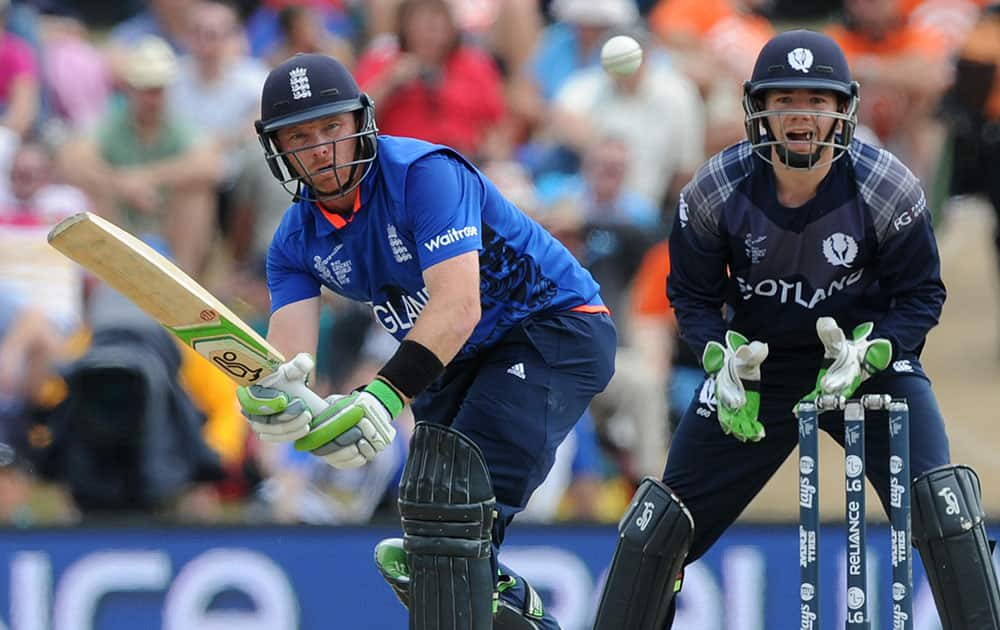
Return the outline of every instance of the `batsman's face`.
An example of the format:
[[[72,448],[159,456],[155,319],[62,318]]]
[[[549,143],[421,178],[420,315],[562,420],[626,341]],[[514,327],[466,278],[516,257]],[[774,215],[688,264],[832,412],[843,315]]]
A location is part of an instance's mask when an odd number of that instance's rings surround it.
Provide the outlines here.
[[[355,160],[358,139],[351,136],[357,132],[355,114],[348,112],[301,123],[278,130],[276,139],[281,150],[287,152],[289,161],[301,177],[321,196],[326,191],[335,191],[347,185],[351,177],[351,166],[338,166]]]
[[[769,127],[776,141],[785,141],[788,150],[798,153],[810,154],[817,150],[816,142],[825,142],[838,121],[829,114],[838,112],[838,101],[833,91],[823,90],[796,89],[794,90],[770,90],[766,95],[764,108],[774,113],[767,117]]]

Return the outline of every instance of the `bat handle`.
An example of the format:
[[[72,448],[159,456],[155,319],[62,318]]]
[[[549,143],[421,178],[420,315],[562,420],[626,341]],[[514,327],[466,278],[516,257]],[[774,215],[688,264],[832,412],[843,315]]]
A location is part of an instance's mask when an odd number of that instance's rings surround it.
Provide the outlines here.
[[[309,388],[306,383],[306,377],[313,367],[312,360],[305,355],[299,355],[290,362],[281,365],[278,370],[260,380],[259,385],[274,388],[284,392],[293,398],[300,398],[315,415],[325,410],[329,405],[325,400]]]
[[[304,381],[293,381],[291,382],[279,382],[277,388],[286,393],[291,397],[301,399],[311,411],[314,416],[325,410],[329,405],[326,401],[307,386]]]

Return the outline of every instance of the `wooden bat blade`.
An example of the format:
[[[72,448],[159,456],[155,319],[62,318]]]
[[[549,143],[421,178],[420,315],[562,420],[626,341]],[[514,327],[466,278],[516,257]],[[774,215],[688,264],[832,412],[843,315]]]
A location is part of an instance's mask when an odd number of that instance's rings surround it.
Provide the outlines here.
[[[215,297],[165,257],[128,232],[89,212],[69,216],[52,228],[48,235],[48,241],[53,247],[91,272],[128,299],[239,384],[249,385],[274,372],[284,360],[280,353]]]

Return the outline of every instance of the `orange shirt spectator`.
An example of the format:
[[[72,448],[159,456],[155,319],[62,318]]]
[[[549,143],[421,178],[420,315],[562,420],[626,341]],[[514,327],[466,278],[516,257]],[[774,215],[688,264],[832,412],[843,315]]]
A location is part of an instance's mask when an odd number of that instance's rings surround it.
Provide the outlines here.
[[[741,87],[744,81],[752,72],[753,63],[762,47],[775,34],[772,25],[765,19],[750,12],[746,7],[746,0],[659,0],[648,17],[649,28],[672,51],[678,69],[696,83],[705,102],[706,121],[705,154],[710,155],[745,137]]]
[[[913,96],[909,82],[919,75],[925,83],[922,89],[933,89],[933,84],[943,88],[943,77],[937,76],[934,70],[944,62],[947,53],[945,38],[937,31],[910,23],[898,23],[896,27],[888,29],[879,37],[838,24],[825,30],[842,48],[856,78],[862,85],[862,95],[860,120],[874,131],[882,141],[886,142],[910,122],[910,109]],[[918,68],[924,68],[924,73],[919,73]]]
[[[685,48],[699,41],[721,60],[731,65],[731,70],[739,76],[745,77],[751,74],[753,62],[761,48],[774,35],[774,29],[766,19],[741,10],[738,3],[730,0],[660,0],[648,17],[650,30],[662,38],[667,45]]]
[[[650,317],[663,317],[673,321],[673,313],[666,292],[666,279],[669,274],[670,266],[668,247],[668,242],[664,240],[654,245],[647,251],[633,280],[631,306],[631,312],[635,314]]]
[[[953,52],[961,45],[969,31],[973,27],[980,12],[995,0],[899,0],[899,9],[902,16],[913,24],[939,32],[945,40],[948,51]]]

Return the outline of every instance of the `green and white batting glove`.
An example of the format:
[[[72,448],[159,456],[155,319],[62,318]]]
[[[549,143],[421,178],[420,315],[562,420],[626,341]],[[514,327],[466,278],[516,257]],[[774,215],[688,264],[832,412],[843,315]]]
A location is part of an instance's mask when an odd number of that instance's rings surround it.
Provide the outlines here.
[[[727,331],[726,336],[726,346],[714,341],[708,343],[703,353],[703,364],[707,373],[715,377],[715,391],[718,418],[723,431],[741,441],[758,441],[765,436],[765,429],[758,419],[760,404],[760,366],[769,353],[767,344],[757,341],[749,342],[747,338],[734,331]]]
[[[313,416],[309,403],[322,407],[327,405],[306,386],[306,377],[313,370],[314,362],[308,353],[301,353],[290,361],[281,365],[275,373],[263,379],[260,384],[238,387],[237,396],[243,413],[255,434],[265,442],[285,442],[297,439],[309,433],[309,424]]]
[[[343,469],[359,467],[371,461],[390,444],[396,435],[396,431],[392,423],[402,410],[403,402],[399,394],[383,380],[376,378],[364,388],[347,395],[328,398],[330,406],[311,421],[309,433],[295,441],[295,449],[311,452],[334,467]]]
[[[891,342],[881,338],[868,340],[874,328],[873,322],[866,322],[859,325],[852,331],[852,339],[848,340],[834,319],[830,317],[822,317],[817,320],[817,333],[824,346],[824,363],[831,361],[828,367],[821,369],[817,379],[817,388],[809,395],[813,398],[818,394],[840,396],[850,398],[862,383],[874,374],[887,368],[891,362],[892,354]]]

